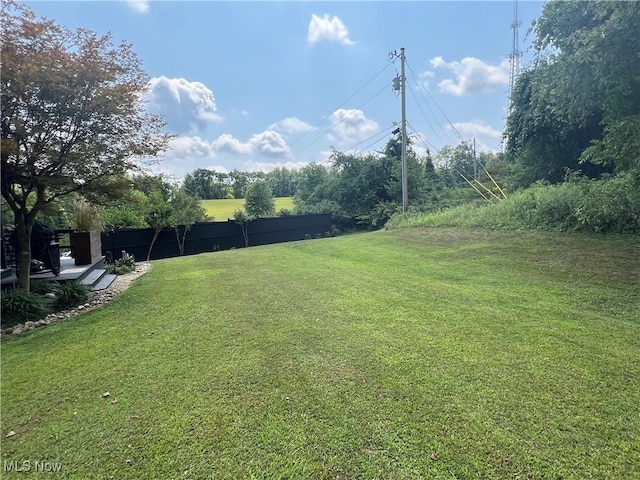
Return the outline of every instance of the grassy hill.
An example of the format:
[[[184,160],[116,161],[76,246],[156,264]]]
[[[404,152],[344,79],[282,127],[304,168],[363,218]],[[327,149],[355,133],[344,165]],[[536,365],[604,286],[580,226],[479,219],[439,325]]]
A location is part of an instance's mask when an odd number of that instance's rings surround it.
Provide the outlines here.
[[[640,310],[638,237],[628,236],[564,235],[411,228],[235,250],[156,261],[151,271],[109,305],[66,322],[2,342],[2,436],[2,461],[61,462],[60,478],[210,478],[371,479],[568,478],[640,478]],[[22,478],[24,474],[5,470],[3,478]]]
[[[208,216],[213,217],[215,221],[225,221],[230,218],[233,218],[234,212],[239,209],[243,209],[245,204],[245,199],[216,199],[214,200],[202,200],[201,204],[207,212]],[[293,210],[293,197],[276,197],[275,200],[276,212],[282,209]]]

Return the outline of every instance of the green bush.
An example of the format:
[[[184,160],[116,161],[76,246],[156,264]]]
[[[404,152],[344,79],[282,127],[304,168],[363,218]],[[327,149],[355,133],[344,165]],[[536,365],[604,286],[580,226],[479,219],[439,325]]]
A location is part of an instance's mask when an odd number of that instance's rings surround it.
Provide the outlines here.
[[[115,262],[117,266],[126,266],[133,270],[135,267],[135,259],[133,255],[127,253],[127,252],[123,251],[122,253],[122,257]]]
[[[585,181],[582,185],[583,192],[580,204],[576,210],[577,219],[581,228],[591,231],[609,233],[640,233],[640,180],[629,173],[624,173],[610,179],[599,181]]]
[[[62,310],[78,306],[86,302],[89,297],[89,288],[85,285],[77,281],[69,281],[71,282],[66,282],[60,285],[57,290],[57,300],[54,307],[58,310]]]
[[[34,294],[43,295],[52,293],[56,293],[59,286],[58,282],[52,282],[44,280],[31,280],[30,285],[30,292]]]
[[[21,323],[38,320],[45,317],[50,311],[45,302],[42,296],[32,292],[28,292],[22,289],[14,289],[1,294],[1,322],[2,328],[6,328]]]
[[[135,269],[135,260],[134,256],[124,251],[122,253],[122,257],[112,263],[106,264],[105,267],[106,271],[111,274],[121,275],[129,273]]]
[[[132,270],[131,268],[125,265],[111,264],[105,266],[107,273],[112,274],[119,275],[123,275],[131,272]]]

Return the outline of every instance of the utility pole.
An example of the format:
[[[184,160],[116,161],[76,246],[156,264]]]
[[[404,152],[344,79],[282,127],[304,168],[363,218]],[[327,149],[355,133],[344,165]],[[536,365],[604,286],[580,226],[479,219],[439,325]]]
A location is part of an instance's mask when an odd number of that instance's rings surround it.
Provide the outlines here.
[[[407,143],[406,130],[406,86],[405,63],[405,49],[401,48],[400,58],[401,60],[401,92],[402,114],[402,122],[401,126],[402,130],[402,148],[401,152],[402,164],[402,188],[403,212],[406,213],[408,208],[408,181],[407,176],[408,174],[406,154]]]
[[[401,48],[399,56],[396,51],[389,53],[390,59],[396,58],[400,58],[401,62],[401,71],[400,78],[396,77],[393,82],[393,87],[394,91],[401,90],[401,103],[402,111],[401,134],[402,147],[401,149],[402,177],[401,181],[402,185],[402,196],[403,212],[407,212],[408,206],[408,174],[406,154],[407,147],[406,124],[406,86],[405,63],[405,49]],[[393,133],[397,133],[395,130]]]

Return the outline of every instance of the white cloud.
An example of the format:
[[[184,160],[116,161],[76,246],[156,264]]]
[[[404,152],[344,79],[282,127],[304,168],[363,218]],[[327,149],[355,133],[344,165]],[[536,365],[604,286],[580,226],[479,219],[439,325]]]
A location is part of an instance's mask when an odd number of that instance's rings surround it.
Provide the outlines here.
[[[378,124],[374,121],[367,118],[361,110],[353,109],[338,109],[331,114],[329,118],[333,125],[332,130],[327,136],[329,141],[336,142],[337,146],[351,148],[352,145],[371,136],[377,132],[379,128]]]
[[[254,135],[246,142],[243,142],[229,134],[222,134],[216,140],[210,141],[197,136],[179,136],[172,139],[167,150],[158,163],[151,166],[151,170],[157,173],[163,173],[179,179],[199,168],[205,168],[225,173],[237,168],[242,171],[270,171],[278,167],[284,166],[290,169],[304,167],[307,162],[297,162],[293,160],[288,146],[278,132],[268,130]]]
[[[483,137],[495,139],[502,139],[502,132],[495,129],[489,125],[476,122],[457,122],[452,124],[455,129],[464,137],[474,136],[475,137]]]
[[[441,57],[435,57],[430,62],[435,69],[443,69],[453,73],[454,78],[449,78],[442,80],[437,84],[442,92],[451,94],[455,96],[462,96],[470,94],[486,92],[496,87],[508,84],[509,76],[509,63],[506,59],[498,65],[491,65],[473,57],[466,57],[459,61],[447,62]]]
[[[249,143],[244,143],[230,134],[221,134],[211,145],[214,151],[226,152],[243,155],[250,154],[253,152],[253,146]]]
[[[126,2],[130,8],[134,10],[139,13],[144,13],[148,12],[150,7],[149,2],[149,0],[126,0]]]
[[[316,128],[299,119],[295,117],[288,117],[267,127],[270,130],[274,130],[286,134],[305,133],[316,129]]]
[[[252,135],[248,142],[243,142],[229,134],[223,134],[210,144],[215,152],[223,152],[241,155],[247,155],[256,153],[274,157],[289,157],[290,151],[284,139],[278,132],[271,130]]]
[[[277,132],[272,130],[268,130],[252,136],[249,142],[257,152],[270,156],[279,157],[286,157],[290,155],[290,151],[283,137]]]
[[[209,168],[205,165],[212,165],[216,158],[216,152],[210,142],[197,136],[178,136],[171,140],[168,148],[158,163],[154,165],[150,168],[157,173],[162,173],[171,175],[180,178],[198,168]]]
[[[312,14],[308,29],[308,42],[313,44],[324,40],[330,42],[337,42],[345,45],[349,45],[354,43],[349,37],[349,32],[341,19],[336,16],[332,17],[325,13],[321,18],[317,14]]]
[[[147,109],[152,112],[162,114],[166,121],[170,130],[179,133],[192,133],[204,130],[209,123],[219,123],[223,118],[218,114],[213,92],[201,82],[191,82],[183,78],[169,78],[162,76],[157,78],[152,78],[149,84],[149,90],[147,94],[148,105]]]

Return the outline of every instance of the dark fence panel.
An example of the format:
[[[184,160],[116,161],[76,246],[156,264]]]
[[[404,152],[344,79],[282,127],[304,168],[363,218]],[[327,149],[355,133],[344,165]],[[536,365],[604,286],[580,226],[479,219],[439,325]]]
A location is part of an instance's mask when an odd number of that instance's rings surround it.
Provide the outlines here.
[[[247,229],[249,245],[254,246],[300,240],[326,235],[331,229],[331,214],[312,214],[310,215],[296,215],[255,219],[249,223]],[[231,220],[224,222],[204,222],[193,225],[187,233],[185,241],[185,255],[244,247],[245,243],[241,226]],[[113,232],[102,233],[102,246],[103,254],[110,252],[114,259],[121,258],[122,251],[126,251],[140,261],[145,259],[154,234],[152,228],[120,230]],[[151,260],[179,256],[179,249],[175,231],[171,228],[160,232],[151,252]]]

